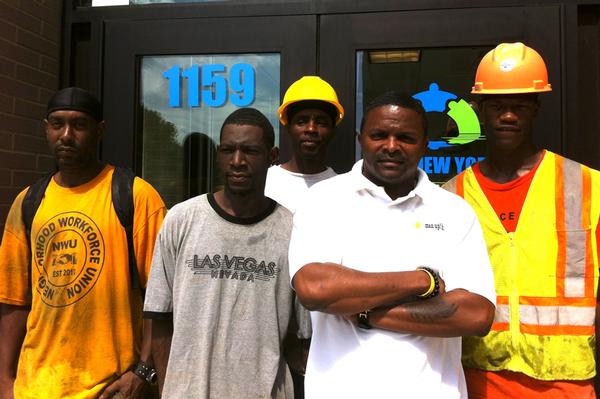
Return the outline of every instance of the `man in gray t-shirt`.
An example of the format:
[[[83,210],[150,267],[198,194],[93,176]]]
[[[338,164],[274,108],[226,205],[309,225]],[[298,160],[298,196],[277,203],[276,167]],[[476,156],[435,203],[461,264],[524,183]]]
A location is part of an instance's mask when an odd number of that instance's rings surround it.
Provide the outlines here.
[[[145,317],[153,319],[152,350],[163,398],[293,398],[293,387],[289,371],[282,353],[282,345],[294,312],[294,293],[290,286],[287,255],[292,223],[292,213],[264,195],[264,185],[268,167],[275,159],[273,127],[258,110],[244,108],[233,112],[224,122],[216,158],[224,180],[224,189],[213,194],[201,195],[173,207],[167,215],[157,239],[144,308]],[[295,317],[301,319],[308,316],[301,309]],[[303,339],[310,331],[298,331],[297,335]]]

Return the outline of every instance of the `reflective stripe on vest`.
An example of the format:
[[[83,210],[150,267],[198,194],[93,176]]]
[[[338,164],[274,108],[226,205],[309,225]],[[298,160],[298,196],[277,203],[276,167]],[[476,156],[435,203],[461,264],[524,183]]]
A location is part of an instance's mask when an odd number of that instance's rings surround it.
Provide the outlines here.
[[[560,157],[556,157],[556,164],[555,185],[557,238],[559,242],[559,253],[557,259],[557,296],[572,297],[589,297],[594,295],[594,280],[590,278],[580,278],[584,276],[593,276],[594,263],[592,258],[590,209],[591,197],[591,181],[590,170],[573,161]]]
[[[584,166],[547,151],[531,186],[515,233],[506,233],[470,168],[443,186],[466,199],[475,210],[482,224],[496,277],[497,304],[492,331],[485,338],[467,337],[463,340],[463,359],[465,366],[491,370],[509,370],[522,372],[534,378],[545,380],[566,379],[578,380],[591,378],[595,375],[594,346],[596,298],[597,262],[594,256],[594,228],[599,216],[597,203],[592,207],[592,192],[599,197],[599,174]]]

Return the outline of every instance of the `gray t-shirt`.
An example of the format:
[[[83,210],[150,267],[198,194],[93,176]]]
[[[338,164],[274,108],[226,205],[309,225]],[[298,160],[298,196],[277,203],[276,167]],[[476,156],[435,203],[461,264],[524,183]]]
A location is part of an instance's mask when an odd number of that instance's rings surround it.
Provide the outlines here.
[[[282,354],[282,346],[294,308],[294,293],[289,284],[288,249],[292,223],[292,213],[274,202],[267,212],[251,220],[232,217],[218,207],[210,194],[196,197],[175,206],[168,212],[157,239],[144,307],[145,318],[173,318],[174,329],[162,399],[202,398],[293,398],[293,387],[289,371]],[[299,337],[310,332],[298,332]]]

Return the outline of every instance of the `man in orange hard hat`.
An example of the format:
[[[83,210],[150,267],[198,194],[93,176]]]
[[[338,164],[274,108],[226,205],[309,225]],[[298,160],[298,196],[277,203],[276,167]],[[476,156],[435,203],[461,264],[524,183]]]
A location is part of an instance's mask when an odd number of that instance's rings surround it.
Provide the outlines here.
[[[444,187],[456,193],[472,205],[482,225],[495,277],[497,300],[495,317],[491,332],[485,337],[466,337],[463,341],[463,364],[470,398],[545,398],[582,399],[595,398],[594,388],[596,340],[595,333],[597,298],[600,202],[600,172],[534,145],[532,137],[533,125],[539,106],[538,94],[552,91],[544,61],[537,52],[521,43],[503,43],[488,53],[479,64],[472,93],[479,95],[479,112],[487,137],[487,158],[469,168],[447,183]]]

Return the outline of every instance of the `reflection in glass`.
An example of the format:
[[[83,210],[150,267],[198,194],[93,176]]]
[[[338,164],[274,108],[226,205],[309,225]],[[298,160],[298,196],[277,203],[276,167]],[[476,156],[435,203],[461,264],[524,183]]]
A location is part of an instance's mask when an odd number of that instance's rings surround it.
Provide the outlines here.
[[[412,95],[420,94],[419,98],[428,112],[428,134],[430,142],[427,153],[421,161],[420,167],[425,170],[431,180],[441,184],[484,156],[485,152],[485,144],[476,115],[476,106],[470,93],[475,71],[480,60],[492,47],[488,46],[472,47],[368,50],[358,51],[356,55],[356,127],[359,128],[365,104],[386,91],[395,90]],[[361,158],[360,148],[357,142],[357,159]],[[465,130],[461,134],[459,127]],[[429,107],[425,106],[426,99]]]
[[[263,112],[274,126],[277,140],[279,126],[277,116],[280,88],[280,54],[238,54],[240,55],[146,56],[140,60],[141,73],[140,88],[140,122],[136,138],[137,161],[142,177],[151,183],[160,193],[168,207],[196,195],[216,190],[220,184],[215,166],[215,156],[222,123],[229,114],[239,107],[232,102],[240,103],[240,96],[252,95],[250,106]],[[247,68],[239,75],[239,64],[249,64],[252,68],[254,80],[250,79]],[[170,106],[169,101],[175,91],[178,96],[180,106]],[[178,86],[173,88],[173,75],[165,74],[169,70],[178,72]],[[198,66],[198,86],[189,86],[195,79],[196,66]],[[252,90],[246,86],[247,81],[253,83]],[[188,100],[197,94],[198,102]],[[205,65],[205,74],[201,73]],[[217,103],[221,106],[210,106]]]
[[[199,3],[216,2],[220,2],[218,1],[224,2],[228,0],[128,0],[131,5],[154,4],[177,3]]]
[[[156,4],[189,3],[194,3],[221,2],[225,2],[229,0],[76,0],[75,6],[81,7],[88,6],[96,7],[107,6],[139,5],[152,4]]]

